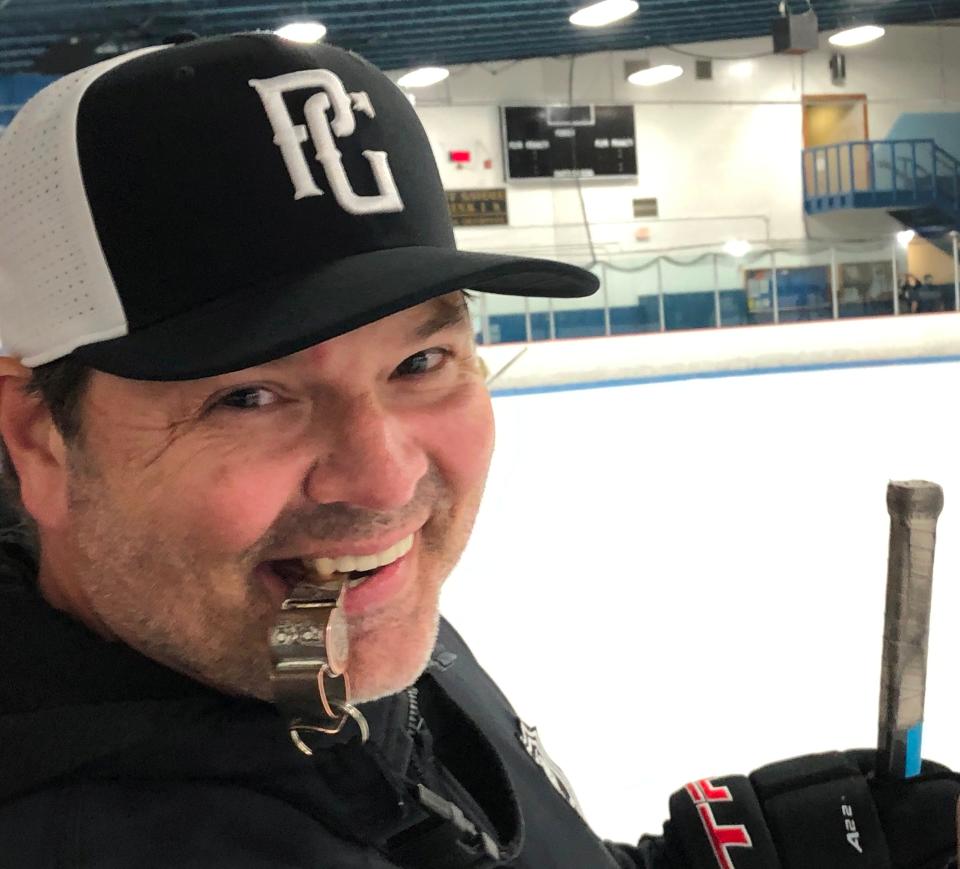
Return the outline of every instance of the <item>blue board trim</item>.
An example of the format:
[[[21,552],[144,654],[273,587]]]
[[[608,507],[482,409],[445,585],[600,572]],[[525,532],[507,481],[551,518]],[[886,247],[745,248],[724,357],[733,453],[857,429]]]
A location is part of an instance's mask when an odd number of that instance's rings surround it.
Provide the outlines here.
[[[913,365],[960,362],[960,355],[897,358],[878,360],[863,360],[763,367],[750,369],[685,372],[639,377],[591,381],[565,384],[549,384],[527,387],[498,389],[495,385],[491,388],[491,396],[502,397],[584,390],[589,389],[671,382],[695,379],[706,379],[788,373],[794,373],[856,368],[870,368],[903,365]]]
[[[907,732],[904,777],[909,778],[919,775],[921,768],[921,750],[923,723],[922,721],[911,727]]]

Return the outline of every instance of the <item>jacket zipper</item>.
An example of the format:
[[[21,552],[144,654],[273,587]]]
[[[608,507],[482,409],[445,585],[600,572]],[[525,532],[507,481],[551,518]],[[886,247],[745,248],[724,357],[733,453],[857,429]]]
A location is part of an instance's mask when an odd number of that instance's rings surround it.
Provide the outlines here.
[[[423,771],[417,756],[418,735],[423,725],[423,719],[420,711],[418,695],[418,690],[416,686],[409,686],[406,690],[408,702],[407,734],[413,743],[410,759],[410,765],[415,773],[417,778],[422,779]]]
[[[418,690],[416,686],[412,685],[406,689],[408,700],[408,714],[407,733],[412,738],[421,729],[422,723],[422,719],[419,707]]]

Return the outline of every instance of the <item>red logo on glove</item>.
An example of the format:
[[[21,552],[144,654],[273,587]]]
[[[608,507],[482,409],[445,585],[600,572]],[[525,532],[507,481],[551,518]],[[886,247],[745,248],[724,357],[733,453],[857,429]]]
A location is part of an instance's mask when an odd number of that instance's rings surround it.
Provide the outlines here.
[[[719,866],[723,869],[736,869],[728,850],[733,847],[741,847],[752,848],[752,841],[745,825],[719,825],[714,816],[710,803],[731,802],[733,798],[728,788],[723,786],[717,787],[708,778],[687,784],[685,788],[695,805]]]

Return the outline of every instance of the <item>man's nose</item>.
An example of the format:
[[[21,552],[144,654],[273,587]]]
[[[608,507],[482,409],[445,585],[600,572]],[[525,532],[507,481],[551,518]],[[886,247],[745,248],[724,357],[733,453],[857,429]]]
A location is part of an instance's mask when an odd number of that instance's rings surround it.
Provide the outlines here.
[[[325,430],[320,442],[322,450],[306,479],[306,495],[317,504],[341,502],[373,510],[395,510],[410,504],[415,494],[417,485],[428,469],[428,460],[410,425],[405,422],[403,416],[383,407],[376,398],[368,395],[344,402],[337,416],[337,424],[331,429],[328,421],[318,423]]]

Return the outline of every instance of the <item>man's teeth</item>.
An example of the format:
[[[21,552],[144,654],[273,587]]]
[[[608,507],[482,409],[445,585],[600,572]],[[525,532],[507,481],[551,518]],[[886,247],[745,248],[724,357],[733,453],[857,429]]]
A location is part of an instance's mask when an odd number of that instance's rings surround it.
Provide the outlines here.
[[[318,558],[313,560],[312,565],[318,574],[322,576],[330,576],[335,573],[348,573],[356,571],[369,571],[389,564],[408,553],[413,545],[414,535],[410,535],[383,552],[377,554],[365,556],[345,556],[337,558]]]

